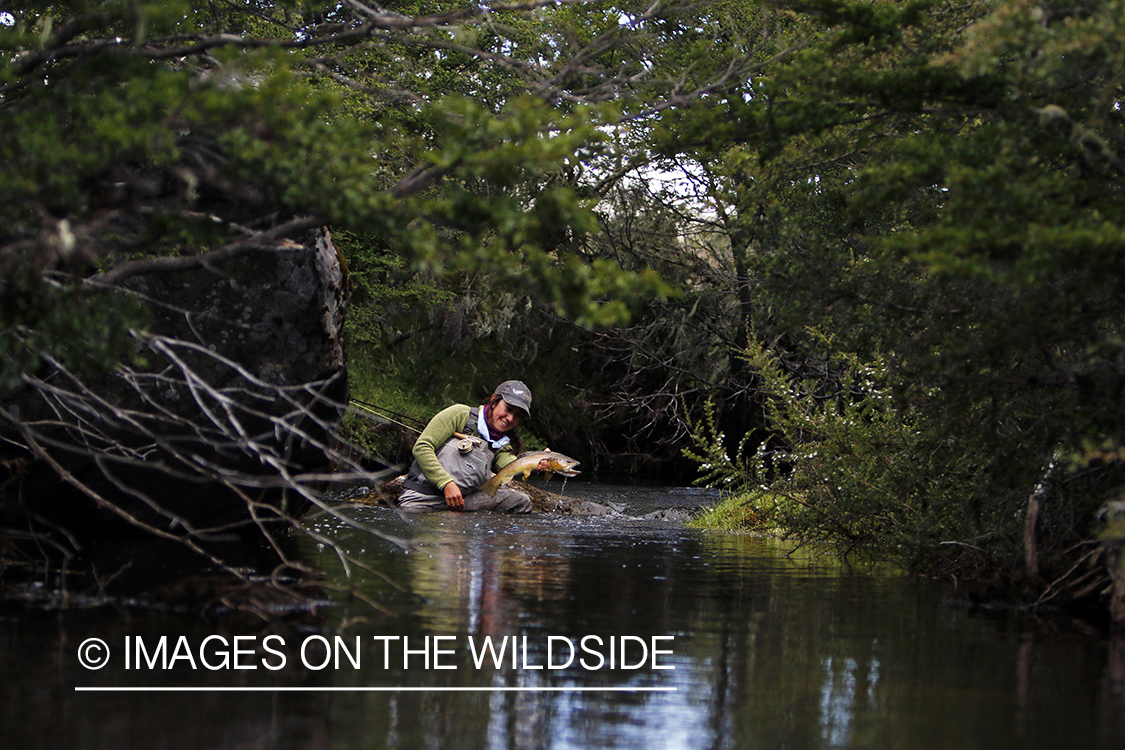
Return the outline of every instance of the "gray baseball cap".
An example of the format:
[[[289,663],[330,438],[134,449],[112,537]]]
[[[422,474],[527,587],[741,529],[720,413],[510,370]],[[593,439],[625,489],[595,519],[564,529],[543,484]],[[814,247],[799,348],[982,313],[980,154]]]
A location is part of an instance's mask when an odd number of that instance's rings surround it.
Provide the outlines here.
[[[530,408],[532,400],[532,395],[529,388],[522,382],[517,380],[509,380],[502,383],[496,388],[495,393],[503,398],[509,405],[520,409],[530,416]]]

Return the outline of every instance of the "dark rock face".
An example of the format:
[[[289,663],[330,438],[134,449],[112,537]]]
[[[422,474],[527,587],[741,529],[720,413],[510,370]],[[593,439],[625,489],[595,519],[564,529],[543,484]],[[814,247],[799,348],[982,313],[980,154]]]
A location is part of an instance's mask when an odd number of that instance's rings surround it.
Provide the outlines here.
[[[8,412],[18,414],[22,487],[17,501],[9,494],[6,511],[17,507],[30,517],[78,536],[102,534],[107,526],[140,527],[163,534],[206,536],[301,512],[307,501],[308,474],[326,471],[332,462],[335,433],[347,402],[343,325],[347,299],[347,274],[328,231],[314,230],[301,243],[285,240],[275,246],[251,249],[186,270],[157,270],[129,277],[120,285],[152,311],[149,329],[137,337],[140,360],[96,381],[60,371],[45,373],[20,394]]]
[[[1098,520],[1102,524],[1100,554],[1109,582],[1104,588],[1111,620],[1116,628],[1125,631],[1125,500],[1106,503],[1098,512]]]
[[[347,296],[343,267],[329,232],[318,229],[302,244],[287,242],[197,269],[133,276],[123,285],[149,299],[154,312],[151,332],[180,340],[197,343],[223,358],[233,361],[253,377],[275,385],[292,385],[317,380],[344,367],[343,327]],[[194,357],[200,376],[213,385],[220,386],[245,380],[245,376],[216,358],[204,356]]]

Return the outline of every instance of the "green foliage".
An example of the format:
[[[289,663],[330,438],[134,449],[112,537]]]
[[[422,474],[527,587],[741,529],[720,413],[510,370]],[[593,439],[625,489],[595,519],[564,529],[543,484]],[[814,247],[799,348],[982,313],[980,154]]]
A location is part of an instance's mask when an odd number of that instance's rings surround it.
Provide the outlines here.
[[[1038,530],[1040,556],[1065,558],[1078,542],[1092,538],[1098,505],[1120,496],[1116,453],[1125,417],[1119,397],[1125,379],[1122,211],[1125,135],[1119,74],[1125,35],[1125,3],[972,3],[956,7],[851,2],[797,4],[813,34],[806,49],[763,70],[751,96],[719,103],[699,102],[699,117],[669,112],[659,132],[662,153],[694,156],[706,167],[730,243],[734,277],[743,280],[742,314],[752,337],[774,343],[767,358],[754,346],[740,346],[768,399],[766,424],[745,443],[747,455],[725,460],[738,436],[721,438],[706,422],[697,425],[694,458],[711,471],[704,478],[747,491],[755,525],[767,521],[799,535],[887,557],[913,568],[945,565],[957,550],[994,570],[1021,568],[1022,510],[1053,454],[1084,456],[1051,483]],[[808,335],[810,328],[834,332],[830,340]],[[847,389],[828,399],[824,387]]]
[[[690,526],[703,529],[722,531],[730,533],[757,533],[780,536],[786,531],[771,525],[767,516],[763,515],[759,508],[772,506],[775,502],[769,496],[769,489],[748,489],[735,494],[726,493],[721,496],[719,502],[706,508],[689,522]]]
[[[109,1],[27,4],[9,11],[15,24],[0,29],[0,265],[51,268],[72,263],[59,252],[75,250],[81,266],[107,269],[141,256],[194,254],[234,243],[294,216],[307,216],[357,237],[377,238],[378,252],[356,250],[361,317],[352,328],[360,338],[376,322],[372,306],[393,296],[396,305],[428,294],[425,283],[389,294],[390,285],[414,272],[489,275],[493,284],[535,296],[540,303],[590,325],[623,321],[640,297],[669,292],[653,274],[573,254],[582,236],[596,228],[592,201],[577,177],[596,156],[619,109],[600,96],[562,95],[577,79],[540,86],[520,73],[525,60],[562,70],[593,30],[569,7],[507,12],[494,19],[459,5],[402,9],[407,16],[449,11],[448,21],[403,28],[402,19],[379,16],[370,24],[362,7],[283,2],[241,6]],[[614,9],[597,10],[608,43],[590,51],[586,69],[609,66],[625,32]],[[62,248],[43,240],[65,218],[77,247]],[[613,86],[594,74],[594,88]]]
[[[578,438],[590,428],[590,416],[575,409],[575,385],[590,380],[568,340],[578,329],[531,306],[527,299],[489,288],[475,289],[470,283],[449,308],[414,308],[415,326],[401,330],[392,340],[374,343],[349,342],[349,386],[353,398],[378,406],[382,416],[373,418],[404,422],[403,429],[382,428],[375,431],[379,439],[367,443],[380,458],[404,460],[403,444],[408,450],[416,434],[410,428],[421,426],[439,410],[454,403],[482,403],[500,382],[516,377],[531,386],[535,398],[532,418],[519,428],[526,449],[538,449],[549,446],[562,451],[567,446],[581,446],[581,455],[593,458],[591,445]],[[371,433],[372,418],[355,419],[358,433]]]
[[[190,254],[239,242],[298,215],[331,224],[351,271],[354,294],[348,341],[364,362],[352,385],[380,400],[402,388],[421,411],[476,397],[513,373],[566,396],[544,411],[546,435],[581,411],[581,438],[642,456],[647,438],[666,441],[709,394],[716,412],[697,424],[694,457],[710,467],[708,479],[751,494],[752,520],[920,567],[952,547],[1016,559],[1018,510],[1053,454],[1086,455],[1088,471],[1071,468],[1043,519],[1059,550],[1088,536],[1096,503],[1114,495],[1110,455],[1124,440],[1125,335],[1122,70],[1125,66],[1125,3],[1082,0],[943,3],[831,0],[790,3],[552,4],[523,11],[405,2],[386,7],[403,17],[366,17],[361,6],[297,3],[203,6],[109,1],[21,5],[0,42],[0,266],[87,272],[144,256]],[[88,338],[49,321],[63,318],[25,298],[12,352],[54,351],[52,340]],[[588,427],[600,419],[629,434],[606,437]],[[412,27],[405,19],[446,11],[454,15]],[[37,290],[28,280],[8,287],[17,298]],[[13,353],[14,372],[36,361]]]
[[[440,287],[432,277],[411,269],[401,254],[374,237],[362,237],[346,230],[334,232],[334,240],[343,255],[347,258],[349,277],[352,290],[346,327],[349,341],[366,344],[383,344],[391,342],[411,329],[427,325],[436,315],[451,310],[456,296],[453,290]]]
[[[758,345],[742,354],[760,378],[760,396],[765,402],[770,434],[744,438],[732,457],[710,413],[694,430],[688,456],[701,464],[703,484],[723,488],[728,499],[718,512],[720,519],[735,514],[752,528],[767,528],[802,540],[828,543],[843,555],[893,562],[907,569],[925,571],[937,568],[941,544],[1012,531],[1018,508],[997,503],[967,514],[961,500],[972,495],[987,470],[988,456],[964,450],[933,430],[926,402],[899,403],[888,380],[892,375],[885,358],[863,363],[853,356],[836,356],[832,338],[809,332],[825,353],[802,364],[803,374],[766,347]]]
[[[46,357],[69,370],[93,374],[106,371],[131,354],[129,328],[143,324],[144,317],[137,308],[118,298],[82,290],[69,283],[56,283],[20,267],[0,283],[0,393],[10,392],[19,385],[24,374],[36,375]]]

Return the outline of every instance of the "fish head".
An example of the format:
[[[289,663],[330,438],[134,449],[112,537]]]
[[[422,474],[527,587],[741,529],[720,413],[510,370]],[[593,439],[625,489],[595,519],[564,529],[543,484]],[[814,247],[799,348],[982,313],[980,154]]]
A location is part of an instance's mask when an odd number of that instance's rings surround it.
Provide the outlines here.
[[[559,454],[555,454],[544,459],[549,472],[569,477],[574,476],[581,473],[575,469],[579,465],[579,462],[564,455]]]

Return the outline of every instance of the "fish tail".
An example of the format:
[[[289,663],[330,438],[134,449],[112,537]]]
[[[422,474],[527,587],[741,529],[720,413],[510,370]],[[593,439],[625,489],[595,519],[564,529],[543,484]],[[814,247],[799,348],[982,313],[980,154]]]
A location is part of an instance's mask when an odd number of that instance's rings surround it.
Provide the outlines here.
[[[482,485],[481,489],[486,492],[491,496],[495,496],[500,486],[500,478],[499,474],[495,474]]]

